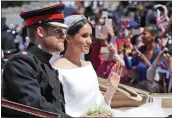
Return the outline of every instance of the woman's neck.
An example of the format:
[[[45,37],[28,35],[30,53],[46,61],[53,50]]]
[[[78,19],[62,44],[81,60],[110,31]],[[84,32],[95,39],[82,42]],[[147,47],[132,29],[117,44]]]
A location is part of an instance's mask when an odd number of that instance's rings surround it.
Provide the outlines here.
[[[67,49],[66,50],[66,51],[63,57],[66,58],[71,62],[76,65],[80,67],[82,66],[80,59],[80,53],[77,53],[70,49],[71,50]]]
[[[149,51],[154,49],[155,45],[155,43],[149,43],[151,44],[147,44],[146,47],[146,51]]]

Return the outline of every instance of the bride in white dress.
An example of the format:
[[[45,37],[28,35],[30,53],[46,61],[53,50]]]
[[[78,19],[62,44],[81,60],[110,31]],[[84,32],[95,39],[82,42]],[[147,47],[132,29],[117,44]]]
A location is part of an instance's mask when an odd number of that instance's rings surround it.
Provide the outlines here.
[[[97,105],[110,108],[110,106],[111,100],[118,86],[120,79],[121,68],[119,63],[118,63],[114,65],[108,78],[109,85],[107,90],[104,96],[100,93],[99,86],[96,73],[93,68],[91,62],[85,61],[80,59],[80,54],[82,53],[87,54],[89,51],[90,46],[92,42],[91,37],[92,33],[92,29],[90,25],[84,16],[80,15],[73,15],[65,18],[65,22],[69,27],[69,29],[65,31],[66,35],[66,37],[67,47],[63,56],[57,60],[52,64],[53,67],[58,70],[59,74],[59,79],[61,82],[63,86],[64,96],[66,104],[65,107],[67,115],[68,114],[74,117],[78,117],[88,110],[89,107],[93,105]],[[103,116],[101,117],[107,117],[111,116],[109,115],[111,114],[102,114],[98,116],[97,117]]]

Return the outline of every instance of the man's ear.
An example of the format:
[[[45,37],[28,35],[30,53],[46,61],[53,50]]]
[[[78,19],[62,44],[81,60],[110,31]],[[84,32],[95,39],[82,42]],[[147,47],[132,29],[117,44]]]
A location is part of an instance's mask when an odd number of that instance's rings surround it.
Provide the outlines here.
[[[66,35],[66,39],[67,43],[70,43],[71,38],[70,37],[67,33]]]
[[[42,27],[38,27],[37,30],[37,35],[43,38],[45,33],[45,31]]]

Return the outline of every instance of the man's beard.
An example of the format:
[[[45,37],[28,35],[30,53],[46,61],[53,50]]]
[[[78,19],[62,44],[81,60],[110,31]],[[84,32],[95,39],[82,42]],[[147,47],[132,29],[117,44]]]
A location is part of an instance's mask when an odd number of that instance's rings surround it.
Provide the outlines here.
[[[64,49],[64,47],[60,46],[59,42],[53,41],[55,42],[51,41],[46,41],[48,42],[44,42],[44,47],[48,50],[52,52],[62,52]]]

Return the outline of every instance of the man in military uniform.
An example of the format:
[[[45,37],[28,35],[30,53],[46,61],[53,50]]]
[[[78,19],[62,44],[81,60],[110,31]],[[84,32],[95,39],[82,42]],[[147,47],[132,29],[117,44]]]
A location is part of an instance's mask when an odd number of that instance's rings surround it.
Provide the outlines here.
[[[59,114],[59,117],[71,117],[65,114],[65,103],[63,93],[62,86],[58,78],[58,71],[56,71],[50,66],[49,60],[52,56],[52,52],[63,51],[64,49],[64,43],[65,37],[62,30],[68,28],[64,23],[64,17],[63,12],[64,6],[63,4],[60,4],[41,9],[31,11],[23,12],[19,15],[24,19],[26,23],[27,30],[30,41],[30,43],[27,49],[11,57],[6,64],[4,68],[3,75],[3,82],[2,84],[3,88],[2,93],[3,91],[3,97],[8,100],[26,105]]]

